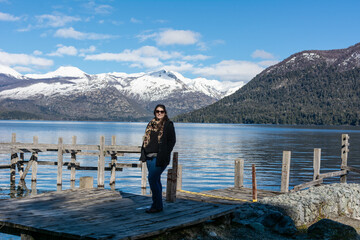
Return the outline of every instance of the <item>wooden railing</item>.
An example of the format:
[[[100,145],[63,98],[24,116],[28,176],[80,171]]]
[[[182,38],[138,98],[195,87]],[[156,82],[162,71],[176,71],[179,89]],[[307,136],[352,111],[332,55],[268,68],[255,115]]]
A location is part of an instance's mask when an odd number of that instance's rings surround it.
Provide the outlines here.
[[[97,171],[97,186],[101,188],[104,187],[105,171],[111,171],[110,184],[113,188],[115,184],[115,172],[120,171],[124,168],[142,168],[142,173],[141,184],[142,190],[146,188],[146,163],[117,163],[118,156],[122,156],[126,153],[140,153],[141,149],[139,146],[126,146],[116,145],[116,137],[112,135],[111,145],[105,145],[105,136],[100,136],[100,145],[82,145],[76,143],[76,136],[72,136],[72,144],[64,144],[62,138],[58,138],[58,144],[43,144],[38,142],[38,136],[33,136],[33,143],[20,143],[16,141],[16,134],[12,134],[12,141],[9,143],[0,143],[0,153],[11,153],[11,159],[10,164],[0,165],[0,169],[9,168],[10,170],[10,181],[15,183],[16,173],[16,166],[21,180],[25,180],[25,179],[31,167],[31,175],[32,173],[31,180],[36,182],[37,178],[38,165],[57,165],[57,185],[61,187],[63,178],[62,176],[63,166],[67,166],[71,172],[70,177],[71,185],[72,189],[75,185],[75,178],[76,170],[93,170]],[[93,156],[98,156],[98,162],[97,166],[81,166],[77,159],[78,155]],[[38,156],[38,152],[57,152],[57,161],[39,161]],[[71,154],[71,162],[63,162],[64,154]],[[111,161],[108,166],[105,166],[105,157],[111,156]],[[24,153],[31,153],[31,157],[27,162],[24,158]],[[24,165],[26,166],[24,170]]]

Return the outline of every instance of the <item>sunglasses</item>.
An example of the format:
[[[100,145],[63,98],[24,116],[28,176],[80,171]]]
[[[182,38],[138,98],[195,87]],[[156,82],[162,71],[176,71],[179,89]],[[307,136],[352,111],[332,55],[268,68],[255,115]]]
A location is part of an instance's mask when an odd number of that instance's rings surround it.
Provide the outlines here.
[[[157,110],[154,112],[164,114],[166,112],[162,110]]]

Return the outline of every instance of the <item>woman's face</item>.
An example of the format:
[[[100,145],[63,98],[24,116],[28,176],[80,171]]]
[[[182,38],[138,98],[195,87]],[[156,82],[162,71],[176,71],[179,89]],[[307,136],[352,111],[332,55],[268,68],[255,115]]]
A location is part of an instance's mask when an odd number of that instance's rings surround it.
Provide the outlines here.
[[[156,117],[157,118],[161,120],[163,117],[164,119],[165,113],[165,112],[163,108],[159,107],[157,107],[155,111]]]

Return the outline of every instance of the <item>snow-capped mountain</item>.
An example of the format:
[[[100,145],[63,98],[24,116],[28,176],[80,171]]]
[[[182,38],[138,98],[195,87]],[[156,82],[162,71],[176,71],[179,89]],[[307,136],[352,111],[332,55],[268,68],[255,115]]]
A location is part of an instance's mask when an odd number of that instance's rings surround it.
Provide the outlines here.
[[[163,70],[154,72],[130,74],[116,72],[90,75],[75,67],[61,67],[55,71],[44,74],[32,74],[22,75],[8,67],[0,67],[0,113],[9,112],[17,112],[16,116],[23,112],[28,114],[29,118],[52,119],[70,119],[79,120],[83,119],[110,120],[134,120],[151,115],[154,106],[159,103],[164,103],[169,109],[170,116],[200,108],[215,102],[242,87],[242,83],[225,83],[215,80],[208,80],[204,78],[189,79],[176,72]]]

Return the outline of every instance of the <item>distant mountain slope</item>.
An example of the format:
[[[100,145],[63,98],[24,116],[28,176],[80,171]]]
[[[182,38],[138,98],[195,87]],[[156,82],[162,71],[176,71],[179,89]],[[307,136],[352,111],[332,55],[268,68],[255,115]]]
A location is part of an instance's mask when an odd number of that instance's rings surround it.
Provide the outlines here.
[[[213,104],[196,111],[178,116],[176,121],[195,122],[244,123],[271,124],[289,124],[344,125],[360,125],[360,43],[345,49],[322,51],[318,50],[312,51],[304,51],[293,55],[281,62],[266,69],[243,87],[233,94]]]
[[[123,121],[137,121],[149,118],[155,105],[159,103],[165,104],[171,117],[177,114],[192,111],[213,103],[241,87],[241,82],[236,87],[232,84],[227,85],[215,80],[208,80],[203,78],[189,79],[176,72],[162,70],[156,72],[131,74],[121,73],[109,73],[90,75],[75,67],[61,67],[53,72],[42,74],[29,74],[24,76],[9,67],[0,66],[0,119],[41,119],[64,120],[100,120]]]

